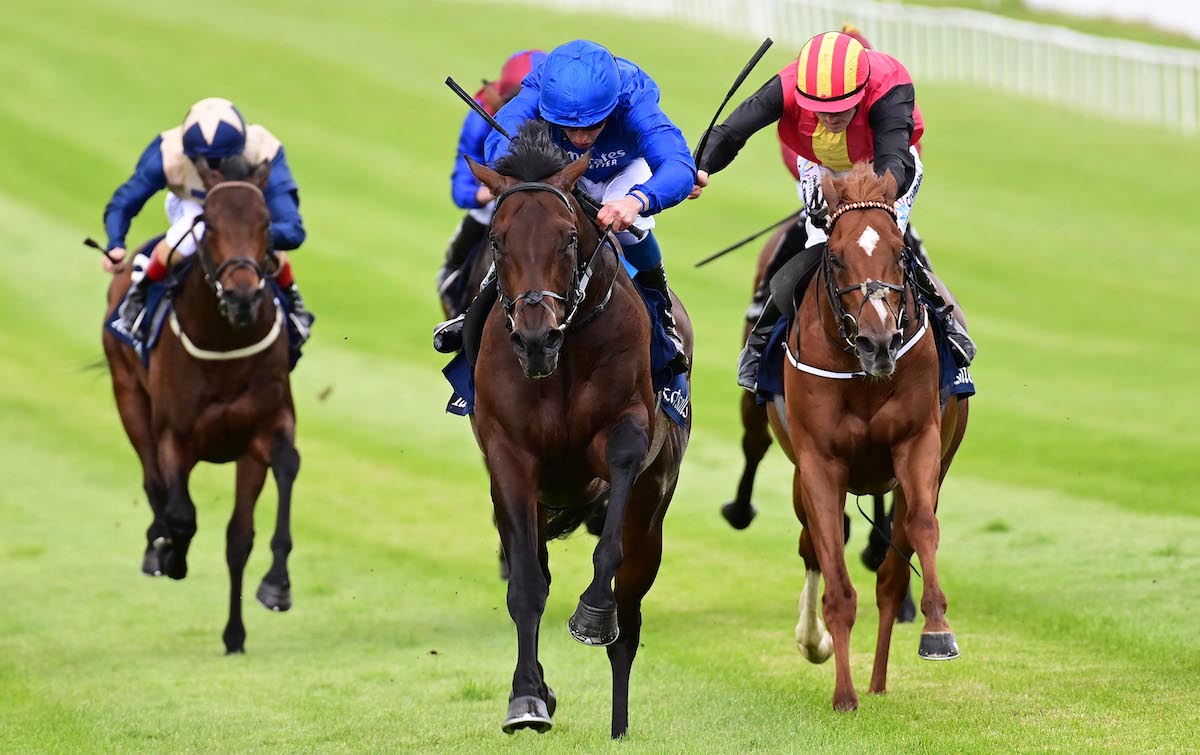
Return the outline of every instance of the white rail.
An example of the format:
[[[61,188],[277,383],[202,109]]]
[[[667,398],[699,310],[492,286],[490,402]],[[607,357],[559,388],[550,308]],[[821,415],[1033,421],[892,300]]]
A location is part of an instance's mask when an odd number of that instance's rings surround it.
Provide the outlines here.
[[[818,32],[837,29],[848,20],[861,27],[874,46],[899,57],[918,81],[969,82],[1063,105],[1096,116],[1158,125],[1191,134],[1200,128],[1200,52],[1088,35],[1060,27],[1020,21],[978,11],[924,7],[866,0],[604,0],[602,5],[593,0],[529,0],[538,5],[581,12],[616,11],[629,16],[666,18],[717,31],[761,37],[768,35],[797,49],[805,40]]]

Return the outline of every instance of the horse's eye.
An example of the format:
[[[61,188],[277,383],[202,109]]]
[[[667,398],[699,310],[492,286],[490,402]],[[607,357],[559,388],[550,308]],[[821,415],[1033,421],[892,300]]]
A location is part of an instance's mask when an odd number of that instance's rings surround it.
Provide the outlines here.
[[[577,250],[578,241],[576,233],[571,233],[568,238],[564,251],[568,253],[573,253]]]
[[[841,269],[843,266],[840,260],[836,255],[830,254],[829,257],[829,262],[834,268]]]
[[[501,254],[503,253],[498,239],[492,234],[489,238],[489,243],[493,254]]]

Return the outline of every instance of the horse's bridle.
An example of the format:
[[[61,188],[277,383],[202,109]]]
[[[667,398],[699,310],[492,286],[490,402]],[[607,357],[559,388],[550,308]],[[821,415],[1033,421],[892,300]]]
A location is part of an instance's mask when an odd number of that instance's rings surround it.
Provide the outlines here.
[[[910,284],[908,273],[908,249],[901,251],[902,280],[900,285],[871,279],[840,288],[836,287],[835,276],[831,268],[832,253],[827,250],[821,261],[821,273],[827,297],[838,321],[838,331],[845,344],[837,344],[844,350],[853,354],[855,350],[854,340],[859,334],[859,320],[867,303],[873,300],[882,301],[896,322],[898,331],[903,335],[908,325],[908,291]],[[828,219],[826,233],[831,239],[836,221],[849,211],[876,209],[885,211],[896,222],[898,217],[893,206],[885,202],[874,201],[849,202],[839,207]],[[842,296],[858,290],[863,296],[855,315],[848,313],[842,303]],[[889,291],[900,292],[900,305],[898,311],[892,307],[886,296]]]
[[[610,300],[617,276],[613,274],[603,299],[577,324],[575,319],[587,294],[589,285],[595,273],[595,265],[605,244],[611,245],[607,231],[601,230],[599,243],[585,264],[581,264],[578,254],[578,231],[573,229],[568,246],[568,251],[574,259],[572,266],[572,283],[566,295],[549,290],[531,289],[514,298],[508,297],[497,271],[496,282],[505,315],[505,325],[508,332],[513,332],[516,316],[527,305],[541,305],[554,316],[553,310],[548,300],[562,301],[567,307],[567,315],[554,329],[564,333],[574,324],[580,327],[598,316]],[[505,199],[516,193],[543,191],[553,195],[563,203],[572,217],[576,216],[575,208],[566,192],[546,182],[526,181],[514,185],[505,190],[496,198],[493,214],[497,213]],[[494,260],[499,247],[493,235],[490,240]]]
[[[266,283],[266,273],[262,265],[256,260],[247,256],[239,256],[228,259],[216,266],[212,262],[206,240],[207,234],[202,234],[196,241],[196,254],[205,275],[205,280],[218,299],[219,305],[223,310],[226,305],[223,295],[224,290],[220,280],[227,272],[242,268],[248,268],[254,271],[260,280],[258,291],[264,290]],[[209,188],[206,193],[205,204],[212,195],[218,191],[229,188],[249,188],[265,201],[262,191],[258,186],[248,181],[223,181]],[[194,233],[196,226],[206,220],[203,212],[193,219],[191,226],[171,250],[173,254],[184,237]]]

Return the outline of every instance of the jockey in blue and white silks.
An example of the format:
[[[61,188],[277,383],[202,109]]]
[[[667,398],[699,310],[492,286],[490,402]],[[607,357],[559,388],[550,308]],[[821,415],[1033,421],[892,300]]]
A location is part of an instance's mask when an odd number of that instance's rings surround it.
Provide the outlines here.
[[[469,157],[478,163],[485,163],[485,142],[492,129],[489,123],[472,109],[466,116],[460,132],[451,180],[451,197],[455,205],[466,212],[451,239],[445,255],[445,260],[437,276],[438,291],[451,315],[458,314],[454,307],[458,305],[447,296],[447,292],[453,285],[472,250],[486,237],[494,205],[490,191],[479,182],[472,173],[465,158]],[[539,50],[526,50],[514,54],[506,60],[498,80],[486,82],[473,97],[489,115],[493,115],[520,91],[522,81],[534,67],[540,66],[547,54]]]
[[[129,333],[142,309],[150,283],[167,278],[171,252],[182,258],[192,255],[205,227],[195,220],[202,214],[205,190],[193,161],[204,158],[215,169],[225,157],[242,156],[252,167],[266,161],[272,165],[264,196],[271,215],[270,236],[280,264],[275,278],[290,300],[293,317],[306,337],[310,319],[295,283],[290,264],[284,251],[299,248],[306,236],[299,210],[298,188],[279,140],[261,125],[246,124],[237,108],[227,99],[209,97],[192,105],[181,125],[158,134],[141,155],[132,176],[115,191],[103,214],[110,257],[120,260],[126,255],[125,238],[132,220],[155,193],[167,188],[165,208],[171,226],[149,255],[139,255],[134,261],[133,284],[121,309],[121,322]]]
[[[680,349],[671,366],[680,373],[687,368],[671,313],[662,253],[653,232],[654,215],[685,200],[696,179],[696,167],[681,131],[659,107],[660,91],[653,79],[636,65],[587,40],[576,40],[559,46],[523,80],[521,91],[496,114],[497,121],[512,135],[526,119],[540,119],[552,125],[553,139],[575,160],[591,148],[591,164],[578,186],[603,205],[597,219],[601,228],[611,225],[621,243],[625,257],[638,272],[638,282],[661,291],[669,305],[664,317],[668,332]],[[490,165],[507,152],[507,140],[497,132],[487,137],[485,156]],[[641,241],[626,230],[631,225],[647,233]]]

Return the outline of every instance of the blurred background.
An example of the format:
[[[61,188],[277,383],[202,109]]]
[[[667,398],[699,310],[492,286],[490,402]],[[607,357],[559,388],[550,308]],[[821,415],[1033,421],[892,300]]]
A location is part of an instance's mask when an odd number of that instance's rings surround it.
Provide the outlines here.
[[[759,474],[756,523],[736,533],[718,515],[742,472],[735,366],[757,245],[696,271],[694,261],[796,209],[796,195],[771,129],[760,133],[702,197],[661,214],[657,227],[672,283],[696,322],[695,430],[666,526],[664,567],[645,605],[644,646],[633,677],[629,749],[642,752],[1088,750],[1185,750],[1200,725],[1193,681],[1200,670],[1200,470],[1196,190],[1200,167],[1200,25],[1194,3],[1056,0],[899,3],[700,0],[493,2],[133,2],[74,0],[0,8],[0,260],[0,677],[0,752],[597,750],[608,747],[609,673],[605,654],[573,643],[564,625],[591,573],[591,539],[584,533],[550,548],[554,582],[541,633],[542,661],[561,701],[553,734],[507,738],[498,732],[515,655],[485,475],[467,421],[442,413],[450,393],[429,336],[440,317],[433,280],[459,216],[448,189],[464,107],[441,82],[494,79],[511,52],[587,36],[641,66],[660,83],[663,107],[694,146],[731,82],[764,35],[777,42],[739,94],[746,96],[794,57],[807,37],[851,22],[911,69],[925,120],[925,181],[913,215],[936,266],[962,302],[979,345],[970,430],[941,496],[940,572],[963,655],[955,664],[925,664],[915,656],[919,624],[896,630],[889,692],[847,717],[831,713],[832,664],[813,668],[797,654],[791,634],[802,577],[788,463],[775,450]],[[99,343],[107,277],[80,239],[101,234],[101,211],[149,141],[205,96],[226,96],[285,143],[309,237],[291,259],[318,324],[293,379],[302,465],[293,508],[293,611],[272,616],[246,600],[247,655],[221,657],[228,586],[222,532],[232,507],[233,468],[200,467],[192,480],[200,524],[186,581],[148,580],[138,572],[149,517],[138,464],[120,428]],[[860,602],[852,655],[856,681],[865,688],[876,636],[873,579],[856,558],[869,530],[850,505],[855,527],[848,552]],[[261,498],[247,585],[266,571],[276,498],[270,485]],[[135,222],[131,244],[164,230],[160,197]]]

